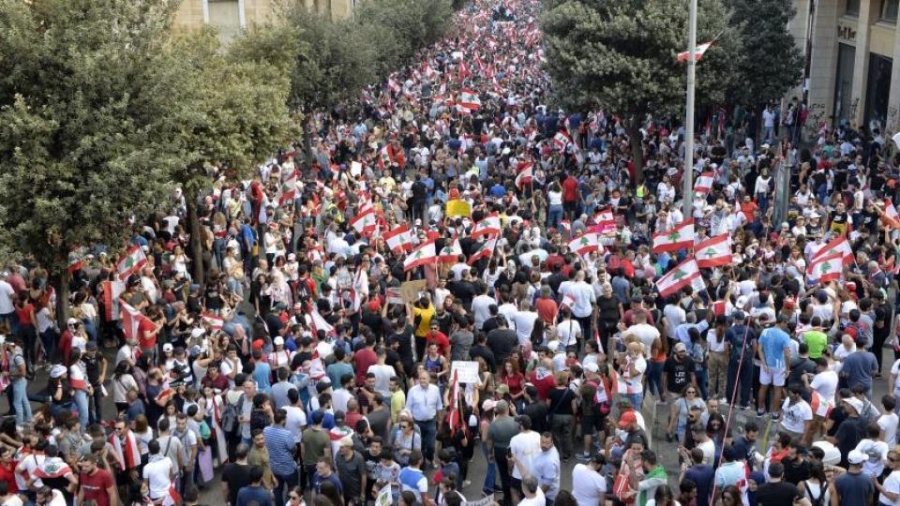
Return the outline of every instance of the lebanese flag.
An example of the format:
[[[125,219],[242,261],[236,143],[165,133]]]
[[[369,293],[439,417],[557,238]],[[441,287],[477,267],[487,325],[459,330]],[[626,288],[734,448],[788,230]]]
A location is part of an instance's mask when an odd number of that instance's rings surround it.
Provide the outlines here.
[[[478,251],[471,255],[471,256],[468,260],[468,265],[474,265],[475,263],[483,258],[489,258],[492,256],[497,244],[498,238],[495,236],[490,238],[480,247]]]
[[[653,253],[668,252],[677,251],[683,249],[689,249],[694,247],[695,232],[694,231],[694,223],[692,219],[688,219],[679,225],[670,230],[655,234],[653,238],[653,245],[652,249]]]
[[[468,66],[464,61],[460,61],[458,72],[458,76],[461,81],[468,77],[472,75],[470,70],[469,70]],[[462,90],[465,92],[466,90]]]
[[[202,322],[209,326],[212,330],[222,330],[224,323],[224,319],[218,316],[211,313],[203,313],[201,319],[202,317]]]
[[[694,61],[700,61],[702,57],[709,48],[713,43],[713,40],[699,45],[695,47],[694,54]],[[690,57],[690,51],[685,51],[677,54],[676,60],[679,62],[687,62]]]
[[[448,411],[448,421],[451,434],[454,434],[461,424],[461,413],[459,408],[460,402],[460,394],[458,380],[458,369],[453,374],[451,385],[450,405]]]
[[[334,327],[325,320],[318,311],[316,307],[313,304],[309,312],[310,324],[311,329],[316,336],[319,330],[323,330],[327,336],[328,335],[336,333]]]
[[[120,314],[122,321],[123,329],[126,339],[132,340],[134,339],[138,339],[138,330],[140,322],[146,318],[141,312],[124,302],[120,302],[121,306]]]
[[[599,251],[600,249],[599,237],[597,233],[589,233],[581,236],[570,241],[568,244],[569,249],[580,255],[584,255],[594,251]]]
[[[626,378],[621,374],[613,370],[613,374],[611,375],[614,379],[614,383],[616,386],[616,393],[623,395],[629,395],[642,393],[643,387],[640,380]],[[623,370],[627,370],[631,368],[631,362],[627,360]],[[635,407],[635,409],[640,409],[640,407]]]
[[[890,199],[886,199],[883,211],[879,213],[882,222],[885,226],[900,230],[900,215]]]
[[[460,244],[458,238],[453,240],[453,242],[448,244],[443,248],[441,250],[438,256],[438,261],[442,263],[456,263],[463,252]]]
[[[429,241],[422,244],[416,249],[408,255],[404,262],[404,272],[417,267],[434,263],[437,258],[435,244],[433,241]]]
[[[121,457],[120,472],[137,468],[141,462],[141,457],[140,452],[135,435],[131,430],[127,430],[124,442],[120,440],[117,434],[113,433],[109,438],[109,442],[112,446],[114,450]]]
[[[407,224],[404,224],[389,231],[384,233],[383,237],[388,247],[396,253],[403,251],[410,252],[413,246],[411,233]]]
[[[520,191],[524,185],[530,184],[533,180],[534,171],[533,170],[533,163],[527,162],[519,162],[517,169],[517,174],[515,180],[515,185]]]
[[[700,268],[709,268],[729,264],[733,262],[731,236],[728,234],[722,234],[703,241],[698,244],[695,249],[695,256],[697,259],[697,263]]]
[[[173,388],[167,386],[167,387],[160,391],[156,398],[156,400],[165,404],[169,399],[177,393]]]
[[[47,479],[62,478],[73,473],[72,469],[61,458],[57,457],[55,458],[46,458],[35,470],[32,475],[34,477],[38,479]]]
[[[833,407],[829,401],[821,396],[817,391],[813,390],[811,392],[812,395],[810,405],[814,415],[824,418],[828,417]]]
[[[375,231],[377,224],[377,220],[376,215],[373,209],[368,209],[361,214],[359,214],[350,221],[350,225],[358,232],[362,235],[366,236],[370,235]]]
[[[560,304],[560,307],[569,307],[570,309],[574,307],[575,303],[575,299],[572,295],[568,294],[566,294],[563,298]]]
[[[297,195],[297,191],[294,189],[290,189],[283,192],[279,199],[279,207],[287,207],[296,200]]]
[[[163,499],[162,506],[176,506],[182,504],[182,498],[176,488],[174,480],[170,485],[167,495]]]
[[[713,187],[714,179],[714,172],[705,172],[700,174],[695,183],[694,188],[695,193],[709,193]]]
[[[84,268],[84,263],[82,259],[78,257],[73,253],[70,258],[67,268],[67,273],[71,276],[75,272]]]
[[[555,148],[560,151],[564,151],[567,145],[572,142],[571,139],[567,133],[560,131],[554,135],[552,140]]]
[[[602,233],[606,231],[611,229],[615,229],[616,226],[614,213],[610,210],[603,210],[594,215],[593,220],[597,226],[596,228],[598,232]]]
[[[824,283],[841,278],[843,267],[843,256],[839,251],[838,253],[828,254],[823,256],[819,256],[812,261],[809,276],[810,279],[818,280],[820,283]]]
[[[474,238],[484,235],[499,235],[501,232],[501,223],[499,214],[495,212],[487,216],[476,224],[470,236]]]
[[[572,231],[571,230],[571,222],[568,220],[561,220],[560,223],[560,228],[568,232]]]
[[[390,152],[389,147],[386,145],[379,150],[378,153],[377,165],[379,169],[383,170],[389,166],[393,163],[393,159]]]
[[[697,262],[692,256],[689,259],[683,262],[667,273],[656,282],[656,286],[661,296],[666,297],[675,293],[687,286],[694,284],[695,280],[699,280],[702,284],[702,279]]]
[[[830,255],[837,253],[841,254],[843,258],[842,261],[843,265],[849,265],[855,262],[855,258],[852,248],[848,240],[844,235],[833,240],[814,253],[807,269],[807,274],[812,274],[812,267],[817,260],[823,256]]]
[[[430,80],[432,80],[436,77],[437,73],[430,65],[431,64],[426,64],[423,72],[426,77]]]
[[[133,245],[120,259],[117,264],[117,271],[120,280],[125,280],[132,274],[137,273],[143,266],[147,264],[147,259],[141,247],[137,245]]]
[[[78,364],[69,367],[69,382],[71,387],[76,390],[88,391],[88,383],[84,372]]]
[[[474,91],[467,89],[463,89],[460,93],[458,100],[458,105],[468,110],[476,110],[480,108],[481,104],[480,98]]]

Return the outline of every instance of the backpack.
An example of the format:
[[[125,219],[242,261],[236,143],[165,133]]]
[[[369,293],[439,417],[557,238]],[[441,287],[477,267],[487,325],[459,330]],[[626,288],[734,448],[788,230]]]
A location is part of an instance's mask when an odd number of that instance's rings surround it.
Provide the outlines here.
[[[236,404],[225,402],[221,418],[221,422],[220,425],[226,434],[234,434],[240,429],[240,423],[238,422],[245,398],[244,394],[242,394]]]

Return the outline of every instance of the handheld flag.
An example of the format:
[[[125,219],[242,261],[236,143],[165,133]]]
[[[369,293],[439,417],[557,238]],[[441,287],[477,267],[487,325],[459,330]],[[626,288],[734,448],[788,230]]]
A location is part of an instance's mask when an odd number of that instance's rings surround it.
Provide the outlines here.
[[[698,279],[702,284],[702,279],[697,262],[693,257],[690,257],[660,278],[655,284],[661,296],[666,297],[676,293],[683,288],[689,285],[693,285]]]
[[[599,238],[597,233],[589,233],[581,236],[570,241],[568,245],[570,250],[575,252],[580,255],[584,255],[594,251],[599,251],[600,249]]]
[[[404,262],[404,272],[414,268],[432,263],[434,263],[437,257],[435,249],[435,245],[433,241],[425,242],[408,255]]]
[[[142,267],[147,264],[147,259],[141,247],[137,245],[133,245],[117,263],[117,271],[120,280],[125,280],[132,274],[139,272]]]
[[[723,234],[703,241],[698,244],[695,250],[695,254],[699,268],[709,268],[729,264],[733,262],[731,237],[727,234]]]
[[[655,234],[653,238],[653,246],[652,250],[654,253],[678,251],[679,250],[693,248],[695,239],[694,224],[693,219],[689,219],[670,230]]]
[[[411,251],[413,246],[411,233],[407,224],[404,224],[383,234],[383,237],[387,245],[391,250],[396,252],[403,251]]]

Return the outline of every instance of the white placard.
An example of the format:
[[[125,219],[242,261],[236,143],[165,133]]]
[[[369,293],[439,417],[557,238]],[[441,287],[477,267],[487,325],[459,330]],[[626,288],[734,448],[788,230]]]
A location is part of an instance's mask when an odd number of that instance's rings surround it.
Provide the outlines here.
[[[361,176],[362,172],[362,165],[360,162],[356,161],[352,161],[351,164],[351,175],[355,177]]]
[[[461,383],[476,384],[480,381],[478,361],[452,361],[451,366],[450,377],[452,381],[453,375],[458,373],[457,381]]]
[[[392,493],[392,489],[391,484],[387,484],[381,488],[376,498],[375,502],[375,506],[392,506],[393,502]]]

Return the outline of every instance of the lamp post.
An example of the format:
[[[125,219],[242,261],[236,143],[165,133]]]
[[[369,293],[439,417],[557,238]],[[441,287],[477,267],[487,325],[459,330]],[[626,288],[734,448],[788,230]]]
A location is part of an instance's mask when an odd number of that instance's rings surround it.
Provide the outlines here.
[[[689,0],[689,36],[687,70],[687,89],[685,127],[685,151],[683,183],[683,213],[686,220],[692,217],[693,199],[694,119],[695,84],[696,65],[697,0]]]

